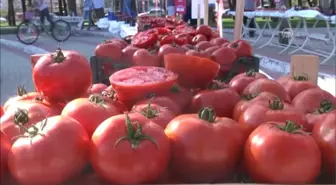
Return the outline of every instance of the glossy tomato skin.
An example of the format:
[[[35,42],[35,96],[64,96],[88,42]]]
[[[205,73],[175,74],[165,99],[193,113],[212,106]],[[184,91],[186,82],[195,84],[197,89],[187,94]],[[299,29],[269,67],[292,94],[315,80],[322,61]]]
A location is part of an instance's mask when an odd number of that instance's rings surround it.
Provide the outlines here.
[[[134,100],[136,101],[147,97],[153,94],[159,95],[163,93],[168,92],[171,87],[177,82],[178,75],[175,73],[166,69],[160,67],[144,66],[137,66],[121,70],[111,75],[109,79],[111,83],[113,88],[118,95],[118,99],[122,101],[127,100]],[[133,78],[139,80],[140,84],[129,82],[131,83],[126,83],[122,80],[124,80],[128,78]]]
[[[82,55],[77,52],[73,51],[63,51],[59,50],[52,55],[46,55],[40,58],[33,69],[33,81],[36,88],[38,92],[47,97],[50,101],[61,102],[67,102],[79,97],[85,93],[92,83],[92,74],[90,66],[86,58]],[[53,55],[59,55],[58,61],[54,60]],[[64,55],[65,59],[63,61],[61,55]]]
[[[217,117],[214,122],[208,122],[198,118],[197,114],[185,114],[177,117],[169,123],[165,130],[166,135],[169,137],[172,143],[172,148],[171,171],[177,175],[183,182],[192,183],[211,183],[218,179],[229,178],[231,177],[240,157],[243,148],[244,140],[243,132],[236,122],[228,118],[223,118]]]
[[[3,108],[5,112],[8,108],[10,106],[17,103],[17,102],[22,101],[29,100],[33,100],[42,96],[40,93],[36,92],[28,92],[28,93],[20,95],[15,96],[10,98],[5,102]]]
[[[279,129],[277,125],[285,126],[283,122],[269,122],[259,126],[258,128],[251,133],[245,145],[244,156],[244,163],[248,173],[255,183],[297,184],[314,183],[320,172],[321,164],[321,153],[314,139],[308,134],[301,131],[296,131],[301,133],[289,133]]]
[[[202,41],[198,43],[194,46],[197,48],[201,50],[205,50],[210,47],[212,47],[211,43],[207,41]]]
[[[263,78],[255,80],[248,85],[244,90],[242,94],[244,95],[251,94],[258,94],[262,92],[269,92],[275,95],[281,100],[283,100],[287,102],[290,102],[290,98],[288,94],[284,88],[277,82],[273,80],[265,78]]]
[[[228,48],[221,48],[219,49],[218,49],[211,54],[211,58],[220,65],[220,70],[221,72],[225,72],[229,71],[232,67],[233,63],[237,60],[237,56],[234,51]]]
[[[323,100],[327,100],[329,102],[335,107],[336,107],[336,98],[332,95],[326,91],[323,90],[319,88],[315,88],[313,89],[308,89],[302,92],[295,97],[292,101],[293,106],[297,109],[305,113],[311,113],[315,111],[316,109],[320,108],[320,105]]]
[[[160,58],[157,54],[156,52],[151,52],[151,54],[148,50],[144,49],[139,49],[134,53],[132,61],[133,66],[154,66],[159,67],[161,62]]]
[[[161,46],[158,52],[158,54],[162,60],[164,56],[165,55],[173,53],[185,54],[183,53],[185,53],[185,49],[182,49],[184,48],[178,46],[174,46],[170,44],[166,44],[166,45]]]
[[[163,36],[161,40],[160,38],[160,46],[167,44],[173,44],[175,39],[176,38],[172,35],[165,35],[167,36]]]
[[[194,36],[191,43],[194,45],[195,45],[202,41],[207,41],[207,39],[204,35],[200,34],[196,34],[198,35]]]
[[[169,139],[165,136],[164,131],[160,126],[153,122],[145,121],[143,117],[137,114],[130,114],[129,117],[132,122],[133,127],[135,127],[135,122],[139,123],[142,127],[143,133],[151,137],[156,141],[157,145],[149,140],[144,140],[140,141],[138,147],[132,148],[128,140],[123,140],[115,145],[119,138],[127,135],[125,121],[126,123],[126,115],[117,115],[106,120],[100,125],[92,136],[91,145],[91,163],[94,169],[99,176],[110,183],[123,184],[134,184],[151,183],[158,179],[163,172],[164,172],[168,165],[170,157],[170,144]]]
[[[180,54],[168,54],[170,55],[165,55],[164,60],[164,64],[165,68],[174,72],[178,74],[179,76],[178,80],[178,84],[186,88],[192,89],[195,88],[205,88],[217,75],[219,71],[220,66],[215,62],[209,59],[195,56],[188,56]]]
[[[176,117],[176,115],[173,111],[166,107],[164,107],[154,104],[150,104],[150,108],[148,108],[148,104],[137,104],[139,105],[135,105],[130,113],[139,114],[145,118],[159,125],[164,129],[165,129],[168,124],[172,119]],[[154,111],[155,111],[154,116],[152,116]]]
[[[336,152],[336,121],[336,117],[335,113],[333,114],[329,114],[322,120],[320,122],[316,123],[312,132],[312,135],[316,141],[320,148],[322,153],[322,157],[323,167],[325,171],[329,176],[334,177],[335,177],[335,168],[336,164],[335,160]]]
[[[212,53],[221,48],[220,46],[213,46],[208,48],[205,50],[206,53],[211,56],[212,54]]]
[[[211,44],[214,46],[221,46],[225,43],[229,43],[229,41],[227,39],[223,38],[215,38],[211,40],[210,43]]]
[[[307,120],[304,114],[296,109],[290,105],[285,103],[282,104],[283,108],[280,107],[272,108],[274,104],[278,104],[275,102],[278,100],[273,100],[269,102],[264,101],[257,104],[254,104],[248,107],[240,116],[238,121],[241,126],[245,130],[246,134],[249,134],[261,124],[262,124],[269,121],[274,121],[283,122],[287,120],[291,120],[298,124],[298,125],[302,125],[306,130],[307,126]]]
[[[201,109],[203,107],[209,107],[214,109],[217,115],[218,116],[223,117],[227,117],[232,118],[233,114],[233,109],[236,104],[240,101],[240,97],[233,89],[229,88],[222,88],[224,89],[214,90],[204,90],[199,92],[193,96],[190,107],[190,111],[194,113]],[[219,101],[221,100],[226,100],[224,101]]]
[[[317,111],[312,113],[308,113],[306,114],[307,122],[308,123],[307,126],[307,131],[312,131],[314,127],[314,125],[320,122],[323,122],[329,114],[336,114],[336,111],[334,107],[333,109],[328,111],[329,112],[321,112]]]
[[[281,77],[277,80],[284,88],[288,93],[291,99],[294,99],[296,95],[297,95],[303,91],[308,89],[317,88],[318,88],[318,86],[310,81],[306,80],[296,80],[295,77],[288,76],[284,76],[282,77]]]
[[[233,118],[235,121],[239,121],[240,115],[250,106],[257,103],[257,104],[259,103],[264,104],[270,101],[275,99],[277,97],[273,94],[268,92],[262,92],[252,99],[243,99],[238,102],[235,106],[233,110]]]
[[[8,154],[11,148],[11,143],[9,139],[5,134],[4,132],[0,131],[1,137],[1,148],[0,159],[1,159],[0,163],[1,167],[0,176],[3,177],[6,173],[8,169],[7,168],[7,160]]]
[[[61,116],[53,116],[41,122],[36,125],[41,135],[38,135],[32,138],[20,138],[13,143],[11,151],[8,156],[8,165],[11,173],[17,181],[24,185],[40,185],[44,184],[53,185],[59,184],[79,174],[86,164],[88,160],[88,152],[90,140],[84,128],[75,120],[69,117]]]
[[[176,44],[180,45],[191,44],[192,40],[193,37],[188,34],[184,33],[180,33],[180,34],[175,35]]]
[[[230,84],[229,82],[230,87],[234,89],[237,93],[241,95],[246,87],[252,82],[255,80],[262,78],[267,78],[267,76],[261,73],[255,72],[245,72],[247,73],[242,73],[238,75],[231,79]]]
[[[63,110],[62,113],[63,116],[68,116],[74,119],[80,123],[84,128],[90,137],[93,133],[98,126],[106,119],[112,116],[117,115],[122,113],[118,108],[111,103],[111,101],[105,101],[104,97],[92,95],[88,98],[79,98],[72,101],[67,104]]]
[[[246,41],[242,40],[238,40],[228,44],[227,47],[233,49],[235,52],[238,58],[241,57],[251,57],[252,55],[252,48],[250,44]]]
[[[135,35],[134,35],[131,44],[139,48],[142,48],[147,49],[151,47],[156,44],[156,43],[158,39],[158,33],[156,29],[151,29],[143,32],[139,32]]]
[[[168,97],[173,100],[176,104],[178,104],[182,111],[183,112],[185,112],[189,106],[191,102],[191,100],[193,96],[192,92],[190,90],[177,85],[174,85],[170,90],[166,97]]]
[[[195,56],[203,58],[210,58],[210,54],[209,56],[205,51],[199,50],[188,50],[185,54],[189,56]]]
[[[166,96],[159,96],[152,98],[148,99],[144,99],[137,102],[136,102],[134,106],[143,105],[145,104],[146,106],[150,101],[153,104],[155,104],[168,109],[175,113],[177,115],[182,113],[180,106],[170,98]]]
[[[6,112],[3,116],[0,121],[1,129],[7,136],[10,139],[12,143],[16,140],[18,136],[24,133],[24,130],[19,128],[15,123],[14,117],[19,117],[18,122],[18,123],[22,124],[27,127],[29,127],[36,124],[41,121],[51,116],[54,116],[53,111],[49,108],[41,104],[37,103],[22,103],[17,106],[11,106]]]
[[[124,48],[124,46],[117,42],[110,41],[106,41],[102,43],[97,45],[94,51],[95,55],[95,56],[100,57],[107,57],[114,61],[120,61],[122,55],[122,51]]]
[[[212,28],[209,26],[205,25],[202,25],[198,26],[196,30],[196,34],[201,34],[207,37],[208,38],[210,38],[212,35]]]
[[[95,83],[97,84],[93,84],[90,88],[89,87],[88,94],[96,94],[94,93],[100,94],[107,88],[109,87],[105,84],[101,83]]]
[[[140,49],[141,48],[136,47],[132,45],[130,45],[126,47],[122,50],[122,57],[121,57],[123,62],[127,64],[131,64],[132,62],[133,56],[136,51]]]

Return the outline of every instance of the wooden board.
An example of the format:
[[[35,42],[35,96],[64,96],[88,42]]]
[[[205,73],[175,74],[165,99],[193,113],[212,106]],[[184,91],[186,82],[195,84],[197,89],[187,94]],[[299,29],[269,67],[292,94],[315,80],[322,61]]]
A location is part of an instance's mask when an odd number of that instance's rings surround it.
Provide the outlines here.
[[[234,37],[234,40],[239,40],[241,37],[243,25],[243,19],[244,11],[245,1],[243,0],[238,0],[240,1],[236,1],[236,5],[235,18]]]
[[[292,55],[291,58],[291,68],[290,75],[294,76],[307,76],[309,80],[316,84],[317,84],[318,79],[318,75],[320,63],[320,60],[318,56],[312,55]]]

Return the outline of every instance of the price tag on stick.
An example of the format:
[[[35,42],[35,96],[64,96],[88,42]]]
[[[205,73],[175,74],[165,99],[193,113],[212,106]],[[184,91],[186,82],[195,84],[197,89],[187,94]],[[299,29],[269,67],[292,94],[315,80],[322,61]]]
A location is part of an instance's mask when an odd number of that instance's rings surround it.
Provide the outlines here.
[[[320,63],[320,60],[318,56],[312,55],[295,55],[291,56],[291,62],[290,75],[293,76],[306,76],[308,79],[309,80],[316,84],[317,84],[318,79],[318,75]]]

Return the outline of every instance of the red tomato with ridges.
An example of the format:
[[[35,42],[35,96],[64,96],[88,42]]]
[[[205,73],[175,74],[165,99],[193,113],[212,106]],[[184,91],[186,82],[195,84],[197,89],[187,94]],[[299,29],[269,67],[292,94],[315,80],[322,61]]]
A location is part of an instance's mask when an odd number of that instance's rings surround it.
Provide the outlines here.
[[[14,96],[10,98],[4,103],[3,108],[5,112],[8,108],[8,107],[17,103],[20,101],[30,100],[34,100],[42,96],[40,93],[36,92],[27,92],[25,88],[22,86],[18,86],[17,89],[17,96]]]
[[[92,137],[91,144],[91,163],[93,168],[98,175],[109,183],[124,184],[139,184],[152,183],[158,179],[168,166],[170,158],[170,142],[164,132],[163,128],[151,121],[144,121],[143,115],[135,114],[128,115],[119,115],[111,117],[104,121],[96,130]]]
[[[245,88],[252,82],[258,79],[263,78],[267,78],[267,76],[261,73],[255,72],[252,70],[245,72],[238,75],[231,79],[230,83],[229,84],[238,94],[242,94]]]
[[[11,106],[1,118],[0,122],[1,128],[1,129],[7,136],[11,141],[13,143],[20,135],[24,134],[24,130],[19,128],[18,124],[20,124],[28,128],[29,127],[36,124],[41,121],[51,116],[55,115],[53,111],[49,108],[41,104],[28,102],[29,103],[21,103],[15,106],[15,105]]]
[[[171,172],[184,182],[189,183],[211,183],[219,179],[227,178],[228,179],[232,177],[235,169],[239,161],[243,147],[244,141],[245,143],[243,132],[237,123],[231,119],[223,117],[216,117],[216,114],[213,109],[207,108],[202,108],[198,114],[187,114],[181,115],[172,120],[167,126],[165,130],[166,135],[170,138],[172,145]]]
[[[213,31],[211,27],[206,25],[202,25],[198,26],[196,30],[196,34],[201,34],[208,38],[211,38]]]
[[[238,58],[243,57],[249,57],[253,56],[252,52],[252,48],[250,44],[247,41],[243,40],[238,40],[228,44],[227,47],[233,50],[236,54]]]
[[[139,100],[145,98],[149,95],[155,94],[158,95],[169,91],[169,90],[177,81],[178,75],[175,73],[166,69],[160,67],[144,66],[137,66],[121,70],[111,75],[109,79],[111,83],[113,88],[118,95],[118,99],[122,101],[125,100]]]
[[[45,55],[40,58],[33,69],[33,80],[36,90],[46,97],[52,102],[67,102],[79,97],[85,93],[92,83],[92,74],[90,65],[86,58],[82,55],[77,52],[73,51],[62,51],[58,48],[57,52],[49,55]]]
[[[232,66],[237,59],[236,53],[231,50],[232,49],[226,48],[220,48],[213,52],[211,55],[212,60],[216,62],[220,65],[220,72],[226,72],[230,70],[231,70]]]
[[[281,100],[283,100],[287,102],[290,102],[290,98],[288,94],[284,88],[277,82],[273,80],[265,78],[263,78],[255,80],[248,85],[244,90],[242,94],[243,95],[254,94],[258,94],[262,92],[269,92],[275,95]]]
[[[239,121],[240,116],[248,107],[254,105],[252,104],[259,103],[264,104],[270,101],[275,99],[277,97],[273,94],[268,92],[261,92],[260,94],[254,95],[250,94],[250,95],[243,96],[242,100],[239,101],[235,106],[233,110],[233,119],[237,121]]]
[[[143,32],[139,32],[135,35],[134,35],[131,43],[136,47],[141,48],[147,49],[153,46],[157,43],[158,39],[158,33],[156,29],[151,29]]]
[[[12,148],[8,156],[8,163],[9,169],[14,178],[21,184],[34,185],[43,184],[54,185],[63,183],[79,174],[88,162],[88,157],[90,140],[84,128],[75,120],[69,117],[63,116],[54,116],[41,121],[33,127],[30,133],[25,133],[30,137],[24,137],[20,138],[13,143]]]
[[[215,38],[211,40],[210,43],[211,44],[214,46],[221,46],[225,43],[229,43],[229,41],[227,39],[223,38]]]
[[[158,52],[158,53],[159,56],[162,60],[165,55],[174,53],[185,54],[186,50],[183,48],[179,46],[168,44],[161,46]]]
[[[164,129],[171,120],[176,117],[176,115],[173,111],[168,108],[157,105],[155,104],[149,103],[147,104],[138,104],[134,106],[131,112],[132,113],[137,114],[141,114],[145,118],[159,125]]]
[[[93,84],[90,88],[89,87],[88,94],[100,94],[107,88],[109,87],[105,84],[101,83],[95,83],[97,84]]]
[[[261,125],[252,132],[245,145],[244,156],[244,165],[249,175],[255,183],[291,184],[307,184],[314,183],[320,173],[321,163],[321,153],[314,139],[309,134],[302,131],[298,125],[290,121],[285,123],[283,122],[276,122],[272,121]]]
[[[304,114],[296,109],[290,105],[282,102],[277,98],[276,98],[269,102],[264,101],[250,106],[243,112],[241,114],[238,121],[241,126],[245,131],[246,134],[248,135],[261,124],[271,121],[283,122],[287,120],[292,120],[299,125],[306,129],[307,125],[307,120]]]
[[[79,98],[72,101],[67,104],[64,108],[61,115],[70,117],[74,119],[80,123],[86,131],[90,137],[91,137],[96,128],[106,119],[113,116],[123,113],[110,101],[106,101],[106,98],[100,95],[92,95],[88,98]]]
[[[321,107],[321,103],[328,102],[335,108],[336,106],[336,98],[332,95],[326,91],[323,90],[319,88],[316,88],[312,89],[308,89],[298,94],[292,101],[293,106],[297,109],[305,113],[312,113]]]
[[[303,91],[308,89],[317,88],[318,88],[318,86],[310,81],[309,81],[307,77],[301,76],[293,76],[295,77],[289,76],[284,76],[282,77],[281,77],[277,80],[284,88],[288,93],[291,99],[293,100],[295,97],[297,95]]]
[[[144,99],[137,102],[136,102],[134,106],[143,105],[148,105],[149,102],[153,104],[155,104],[168,109],[175,113],[177,115],[181,114],[182,113],[181,109],[178,104],[168,97],[166,96],[158,96],[148,99]]]
[[[315,139],[321,150],[322,154],[323,170],[331,177],[335,180],[335,169],[336,163],[335,159],[336,153],[336,115],[335,113],[333,114],[328,114],[324,119],[319,122],[315,124],[312,134],[313,138]]]

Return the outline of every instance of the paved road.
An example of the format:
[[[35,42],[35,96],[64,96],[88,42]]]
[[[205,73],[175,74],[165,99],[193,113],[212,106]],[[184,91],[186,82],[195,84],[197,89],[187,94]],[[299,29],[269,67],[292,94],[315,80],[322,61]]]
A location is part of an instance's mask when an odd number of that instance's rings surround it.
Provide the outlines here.
[[[1,105],[11,96],[15,94],[17,85],[24,85],[29,90],[33,90],[33,87],[31,77],[31,68],[29,59],[29,55],[24,53],[22,50],[14,49],[5,45],[1,44],[0,52],[1,56],[0,66],[1,72],[0,97],[0,103]],[[109,37],[97,36],[86,36],[82,35],[80,36],[73,36],[67,41],[61,44],[62,49],[74,50],[78,51],[88,58],[93,55],[93,51],[96,45]],[[259,49],[255,49],[255,53],[277,59],[283,61],[289,61],[289,57],[288,54],[280,55],[277,52],[280,50],[278,48],[270,47],[266,47],[261,50]],[[43,36],[33,45],[53,53],[59,44],[50,37],[48,36]],[[330,72],[335,73],[335,57],[325,66],[320,70],[325,70]],[[16,35],[4,35],[0,38],[8,40],[17,41]],[[282,74],[274,72],[268,70],[270,76],[277,77]],[[226,37],[230,39],[232,38],[232,35],[226,33]],[[260,45],[258,45],[254,48],[256,48]]]

